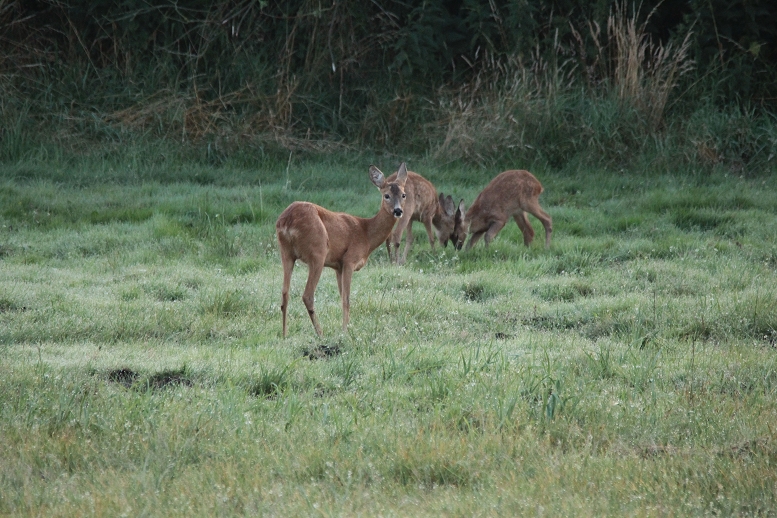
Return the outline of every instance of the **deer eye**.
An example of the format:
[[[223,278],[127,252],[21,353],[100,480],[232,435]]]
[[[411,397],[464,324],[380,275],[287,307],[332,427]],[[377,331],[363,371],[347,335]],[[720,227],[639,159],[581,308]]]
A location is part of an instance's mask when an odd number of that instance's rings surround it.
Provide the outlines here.
[[[403,200],[404,199],[406,198],[406,194],[404,192],[402,195]]]
[[[385,200],[389,200],[390,199],[390,195],[389,194],[385,194],[384,197]]]

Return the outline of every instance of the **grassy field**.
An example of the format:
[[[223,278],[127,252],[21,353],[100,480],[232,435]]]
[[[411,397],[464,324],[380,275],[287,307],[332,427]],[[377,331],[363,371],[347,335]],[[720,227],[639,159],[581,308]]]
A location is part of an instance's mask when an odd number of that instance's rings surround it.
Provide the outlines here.
[[[554,219],[553,247],[545,251],[540,238],[527,249],[515,224],[510,222],[488,250],[430,249],[420,224],[407,266],[391,266],[382,247],[353,278],[350,332],[340,333],[341,312],[334,272],[325,270],[315,298],[325,338],[318,341],[300,298],[307,270],[299,265],[292,280],[289,339],[281,340],[280,295],[281,267],[274,235],[274,219],[291,200],[303,199],[361,216],[374,215],[380,199],[367,174],[368,163],[295,162],[256,169],[182,167],[174,171],[149,169],[141,162],[113,168],[98,163],[62,164],[3,166],[0,172],[0,515],[64,516],[325,515],[500,516],[627,516],[775,515],[777,506],[777,182],[774,176],[743,177],[725,172],[653,176],[649,172],[533,171],[547,189],[539,200]],[[470,201],[498,172],[410,163],[443,191]],[[396,164],[377,162],[385,172]]]

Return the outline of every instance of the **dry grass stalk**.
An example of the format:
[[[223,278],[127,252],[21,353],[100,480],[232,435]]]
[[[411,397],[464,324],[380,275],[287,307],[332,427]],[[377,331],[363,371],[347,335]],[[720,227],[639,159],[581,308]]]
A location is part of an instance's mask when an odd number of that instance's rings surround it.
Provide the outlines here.
[[[279,85],[275,95],[265,96],[253,93],[258,89],[249,85],[240,90],[221,95],[213,100],[204,100],[197,90],[193,92],[177,92],[163,90],[140,100],[132,106],[108,114],[104,119],[108,124],[117,124],[126,128],[142,130],[156,127],[169,136],[178,133],[182,141],[198,141],[210,136],[222,136],[235,133],[236,128],[241,136],[252,136],[258,133],[270,133],[279,138],[291,135],[295,82]],[[254,114],[246,117],[245,112]]]
[[[439,109],[443,115],[430,131],[442,133],[441,142],[435,153],[436,157],[450,159],[464,157],[484,165],[496,150],[525,146],[525,127],[516,113],[531,113],[537,106],[553,98],[561,91],[570,87],[573,81],[573,63],[568,59],[560,64],[552,64],[542,58],[537,50],[528,65],[519,57],[496,58],[486,52],[478,64],[482,68],[472,81],[453,91],[440,91]]]
[[[643,112],[654,127],[660,125],[671,91],[676,85],[679,78],[693,68],[693,63],[689,56],[692,31],[688,32],[680,45],[676,47],[671,43],[654,42],[647,30],[647,25],[655,10],[651,11],[642,24],[638,24],[639,9],[635,9],[631,16],[627,16],[625,2],[616,4],[614,12],[609,15],[607,26],[607,33],[611,49],[610,62],[614,64],[611,74],[611,79],[618,96],[622,101],[631,103]],[[591,33],[600,52],[604,47],[598,41],[599,31],[592,26]]]

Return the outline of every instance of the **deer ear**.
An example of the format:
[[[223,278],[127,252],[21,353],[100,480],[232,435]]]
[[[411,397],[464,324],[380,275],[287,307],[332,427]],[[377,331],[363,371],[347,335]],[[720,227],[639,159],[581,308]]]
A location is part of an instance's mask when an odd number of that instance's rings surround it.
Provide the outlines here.
[[[403,186],[407,178],[407,172],[406,163],[402,162],[399,167],[397,174],[396,181]]]
[[[458,206],[457,213],[462,215],[461,216],[465,215],[466,209],[464,204],[464,200],[462,199],[459,204]]]
[[[384,174],[375,166],[371,165],[369,169],[370,178],[372,182],[376,187],[381,188],[385,182]]]
[[[454,216],[456,210],[455,205],[451,196],[444,197],[441,193],[440,198],[440,203],[446,215],[451,217]]]

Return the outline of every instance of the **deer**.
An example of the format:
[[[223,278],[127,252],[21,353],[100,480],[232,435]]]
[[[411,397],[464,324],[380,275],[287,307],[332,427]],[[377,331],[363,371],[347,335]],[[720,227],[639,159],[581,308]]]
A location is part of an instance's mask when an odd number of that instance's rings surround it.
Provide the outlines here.
[[[481,192],[474,201],[469,210],[465,209],[463,198],[460,202],[455,215],[454,231],[450,237],[456,249],[461,250],[468,233],[472,235],[465,249],[470,250],[485,235],[484,243],[486,247],[504,227],[510,217],[514,219],[523,234],[525,246],[530,246],[535,234],[527,216],[527,212],[539,219],[545,230],[545,247],[550,248],[552,228],[552,218],[541,208],[538,198],[544,189],[539,181],[527,170],[508,170],[497,175]]]
[[[398,221],[386,243],[390,262],[401,265],[406,263],[408,254],[413,241],[412,226],[413,221],[419,221],[424,224],[431,248],[435,249],[435,233],[443,246],[447,246],[449,236],[453,233],[456,205],[450,194],[447,198],[441,192],[438,196],[434,185],[424,177],[412,171],[407,171],[407,180],[405,186],[405,191],[407,196],[404,214]],[[406,229],[407,233],[405,245],[401,258],[399,252],[402,236]],[[388,182],[396,181],[396,173],[388,178]],[[434,226],[435,232],[431,231]]]
[[[335,269],[343,315],[342,328],[345,333],[349,322],[351,283],[353,272],[360,270],[366,263],[371,253],[388,238],[397,220],[403,216],[406,197],[405,188],[407,177],[406,165],[402,163],[393,181],[387,181],[381,171],[373,165],[369,169],[370,180],[380,191],[382,200],[377,214],[371,218],[361,218],[345,213],[331,211],[310,202],[294,201],[279,216],[276,223],[276,232],[283,271],[281,302],[283,338],[287,338],[287,311],[291,277],[296,261],[300,260],[308,266],[308,276],[302,299],[318,337],[323,336],[314,305],[314,294],[324,267]]]

